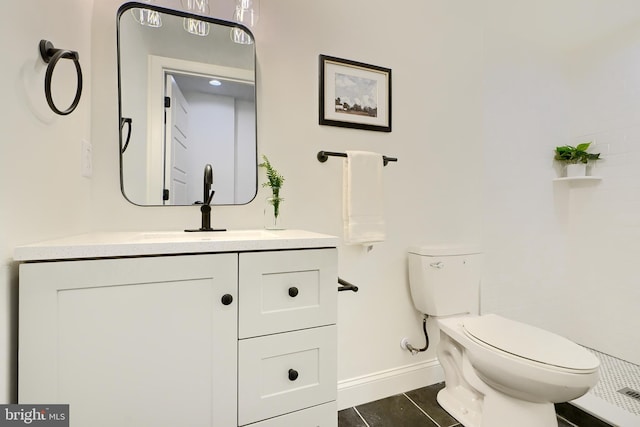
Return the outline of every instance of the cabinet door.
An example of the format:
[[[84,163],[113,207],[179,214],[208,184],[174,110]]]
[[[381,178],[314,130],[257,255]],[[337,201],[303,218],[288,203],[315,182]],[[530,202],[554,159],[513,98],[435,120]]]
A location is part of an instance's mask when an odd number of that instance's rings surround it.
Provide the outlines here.
[[[69,403],[71,412],[70,423],[71,427],[209,426],[237,426],[236,396],[237,342],[237,254],[205,255],[116,259],[22,264],[20,271],[19,400],[25,403]],[[234,300],[227,306],[220,301],[227,293]]]

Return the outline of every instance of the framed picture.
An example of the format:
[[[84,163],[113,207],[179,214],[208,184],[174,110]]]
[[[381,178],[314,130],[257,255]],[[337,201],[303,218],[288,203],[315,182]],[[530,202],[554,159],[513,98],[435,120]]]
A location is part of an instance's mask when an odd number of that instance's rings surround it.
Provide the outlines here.
[[[386,132],[391,132],[391,69],[380,67],[328,56],[320,55],[319,92],[319,124]]]

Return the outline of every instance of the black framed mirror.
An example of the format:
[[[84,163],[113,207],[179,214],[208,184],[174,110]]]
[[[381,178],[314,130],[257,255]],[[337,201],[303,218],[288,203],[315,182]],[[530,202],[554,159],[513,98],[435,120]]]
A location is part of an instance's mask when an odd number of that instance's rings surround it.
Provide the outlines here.
[[[208,163],[213,166],[213,205],[236,205],[249,203],[257,193],[256,71],[255,44],[245,42],[254,38],[247,28],[239,24],[155,6],[147,3],[130,2],[122,5],[117,14],[118,77],[120,128],[120,173],[121,189],[125,198],[136,205],[148,206],[169,205],[190,205],[202,203],[204,169]]]

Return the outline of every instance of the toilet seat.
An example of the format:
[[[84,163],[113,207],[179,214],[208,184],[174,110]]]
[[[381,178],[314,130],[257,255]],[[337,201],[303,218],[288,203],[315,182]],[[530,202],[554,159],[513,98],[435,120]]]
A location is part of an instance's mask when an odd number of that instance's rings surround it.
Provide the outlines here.
[[[599,365],[598,359],[584,348],[560,336],[535,327],[510,320],[494,314],[464,318],[463,322],[463,330],[467,336],[480,344],[484,344],[493,348],[507,353],[515,357],[528,360],[565,371],[580,373],[588,373],[596,371]]]

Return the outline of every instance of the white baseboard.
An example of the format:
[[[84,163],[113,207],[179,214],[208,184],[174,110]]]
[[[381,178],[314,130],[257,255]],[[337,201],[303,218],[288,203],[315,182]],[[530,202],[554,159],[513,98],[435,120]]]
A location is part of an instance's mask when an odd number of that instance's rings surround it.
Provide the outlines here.
[[[339,381],[337,398],[338,410],[344,409],[422,387],[440,382],[444,380],[442,369],[436,358],[430,360],[377,372],[354,378]]]

